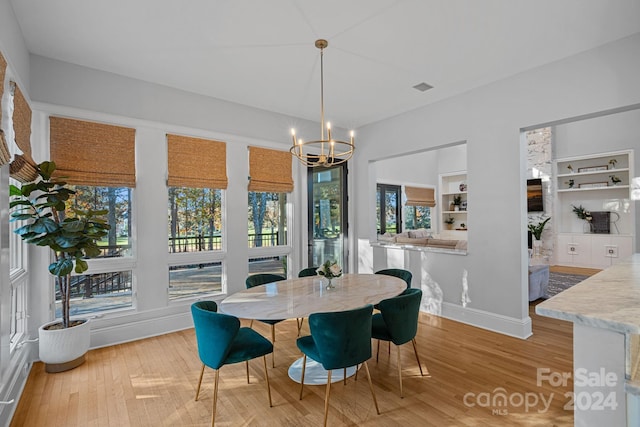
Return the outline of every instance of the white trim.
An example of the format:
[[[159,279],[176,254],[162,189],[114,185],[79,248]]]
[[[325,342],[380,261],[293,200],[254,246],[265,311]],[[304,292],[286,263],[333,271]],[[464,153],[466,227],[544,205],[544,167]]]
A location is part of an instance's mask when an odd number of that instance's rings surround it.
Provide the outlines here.
[[[529,316],[523,319],[519,319],[472,308],[465,308],[454,303],[442,302],[442,317],[446,318],[473,326],[522,339],[526,339],[532,335],[532,324]]]

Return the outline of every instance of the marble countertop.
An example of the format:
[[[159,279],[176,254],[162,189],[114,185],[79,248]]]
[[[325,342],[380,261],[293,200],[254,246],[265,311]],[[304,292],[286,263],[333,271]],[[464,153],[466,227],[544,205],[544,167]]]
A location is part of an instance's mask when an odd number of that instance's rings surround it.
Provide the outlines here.
[[[640,254],[635,254],[629,258],[625,259],[576,285],[537,305],[536,313],[540,315],[570,321],[578,324],[627,333],[640,334]]]
[[[400,249],[418,251],[424,252],[441,253],[467,256],[467,249],[452,249],[429,246],[406,244],[383,242],[375,241],[377,242],[370,242],[371,247],[380,247],[394,249]]]

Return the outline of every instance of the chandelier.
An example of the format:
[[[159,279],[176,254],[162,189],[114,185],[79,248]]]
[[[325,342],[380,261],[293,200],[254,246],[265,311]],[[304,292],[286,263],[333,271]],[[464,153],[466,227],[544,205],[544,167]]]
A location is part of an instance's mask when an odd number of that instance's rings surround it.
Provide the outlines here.
[[[319,140],[309,141],[305,141],[301,138],[297,138],[295,129],[291,129],[293,144],[289,151],[300,160],[305,165],[309,167],[314,167],[319,166],[328,167],[346,162],[352,157],[354,150],[354,134],[351,130],[349,142],[333,139],[331,131],[331,125],[328,121],[326,124],[326,139],[325,135],[324,102],[323,90],[324,88],[323,75],[323,51],[328,45],[327,40],[321,39],[315,41],[315,47],[320,49],[321,93],[320,99],[321,103],[321,136]]]

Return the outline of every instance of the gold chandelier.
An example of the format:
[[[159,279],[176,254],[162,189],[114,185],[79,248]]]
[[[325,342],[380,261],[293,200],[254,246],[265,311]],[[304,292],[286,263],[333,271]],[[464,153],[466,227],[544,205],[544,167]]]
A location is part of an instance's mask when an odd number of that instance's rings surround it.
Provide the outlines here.
[[[309,167],[314,167],[319,166],[328,167],[346,162],[352,157],[354,150],[354,132],[351,130],[349,142],[333,139],[331,132],[331,124],[327,121],[326,126],[327,139],[325,138],[324,101],[323,91],[324,87],[323,78],[323,51],[328,45],[327,40],[321,39],[315,41],[315,46],[320,49],[321,93],[321,136],[320,140],[308,141],[296,137],[295,129],[291,129],[293,144],[289,151],[300,160],[305,165]]]

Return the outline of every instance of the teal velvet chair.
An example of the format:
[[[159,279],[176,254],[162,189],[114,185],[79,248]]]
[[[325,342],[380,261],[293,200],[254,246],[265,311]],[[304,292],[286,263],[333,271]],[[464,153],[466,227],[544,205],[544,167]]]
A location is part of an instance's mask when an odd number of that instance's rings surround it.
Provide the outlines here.
[[[402,376],[402,371],[400,351],[400,346],[408,342],[412,342],[421,375],[424,376],[419,358],[416,345],[415,338],[417,331],[419,311],[422,295],[422,290],[414,288],[409,288],[398,296],[383,300],[379,304],[380,313],[376,313],[372,318],[372,338],[377,339],[378,343],[376,357],[378,361],[379,345],[381,340],[392,342],[397,346],[398,350],[397,360],[400,388],[400,396],[403,397]]]
[[[327,381],[325,399],[324,424],[326,427],[331,385],[331,369],[342,369],[363,364],[367,373],[369,385],[377,413],[380,414],[367,363],[372,354],[371,347],[371,339],[372,305],[367,305],[356,309],[338,312],[315,313],[310,315],[308,319],[311,335],[298,338],[296,344],[303,354],[300,396],[301,400],[303,392],[306,360],[308,357],[322,364],[323,368],[327,370]]]
[[[299,278],[304,277],[310,277],[318,275],[317,272],[318,267],[308,267],[299,271],[298,276]],[[298,335],[299,337],[302,326],[303,326],[304,318],[299,318],[298,320],[297,318]]]
[[[279,281],[286,280],[286,277],[280,275],[267,273],[259,273],[248,276],[245,282],[247,289],[264,284],[271,283]],[[272,343],[276,344],[275,343],[275,325],[278,323],[283,321],[285,319],[280,319],[276,320],[259,320],[259,321],[270,325],[271,329],[271,333]],[[275,367],[275,350],[272,355],[272,367]],[[253,320],[251,320],[250,327],[254,326],[253,325]]]
[[[383,269],[375,272],[375,274],[381,274],[400,278],[406,282],[407,288],[411,288],[412,274],[409,270],[390,268],[392,269]]]
[[[215,370],[215,381],[211,423],[214,427],[216,410],[219,376],[220,368],[225,365],[242,362],[246,363],[247,382],[249,383],[248,361],[262,355],[268,394],[269,406],[272,407],[270,388],[266,360],[266,355],[273,352],[273,346],[271,342],[250,328],[240,327],[240,322],[238,318],[217,312],[217,304],[213,301],[200,301],[192,304],[191,309],[195,330],[199,357],[202,362],[202,366],[195,398],[196,402],[199,396],[205,365]]]
[[[298,277],[305,277],[316,276],[318,267],[308,267],[303,269],[298,273]]]

